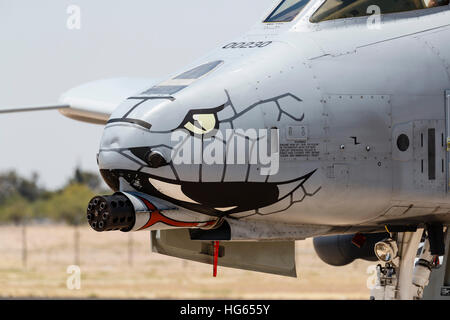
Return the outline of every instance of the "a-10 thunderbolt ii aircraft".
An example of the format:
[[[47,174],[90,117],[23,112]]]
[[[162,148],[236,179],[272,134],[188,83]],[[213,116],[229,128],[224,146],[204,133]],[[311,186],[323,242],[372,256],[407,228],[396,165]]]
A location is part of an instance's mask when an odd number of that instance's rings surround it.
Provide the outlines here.
[[[450,294],[450,263],[448,259],[450,212],[449,182],[450,168],[450,15],[449,0],[278,0],[267,14],[246,34],[230,43],[226,43],[193,64],[159,82],[128,79],[101,80],[72,89],[63,95],[59,105],[18,109],[5,109],[1,112],[57,109],[67,117],[105,126],[97,159],[101,174],[115,194],[95,197],[88,205],[87,220],[95,231],[151,231],[152,251],[185,259],[231,267],[295,277],[295,241],[313,237],[317,254],[328,264],[341,266],[360,258],[378,262],[375,283],[371,290],[372,299],[448,298]]]

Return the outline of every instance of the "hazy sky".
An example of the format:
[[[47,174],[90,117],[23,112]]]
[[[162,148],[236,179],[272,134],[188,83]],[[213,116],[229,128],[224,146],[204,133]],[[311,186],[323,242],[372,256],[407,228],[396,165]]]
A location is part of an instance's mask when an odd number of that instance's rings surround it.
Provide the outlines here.
[[[56,103],[61,93],[84,82],[105,78],[128,76],[147,77],[161,77],[180,68],[218,46],[227,42],[245,32],[267,12],[277,0],[134,0],[121,1],[100,0],[0,0],[0,108],[52,104]],[[41,184],[51,188],[60,187],[72,173],[77,164],[88,170],[97,170],[96,157],[103,127],[82,123],[65,118],[56,111],[47,111],[9,115],[0,115],[0,172],[13,168],[29,177],[33,171],[39,173]],[[69,5],[77,5],[81,10],[81,30],[71,30],[67,28],[68,10]]]

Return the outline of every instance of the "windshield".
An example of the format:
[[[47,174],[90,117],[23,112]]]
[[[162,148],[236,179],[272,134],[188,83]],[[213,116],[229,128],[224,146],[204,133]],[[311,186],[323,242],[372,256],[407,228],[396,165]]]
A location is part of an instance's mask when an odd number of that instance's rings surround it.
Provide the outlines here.
[[[315,23],[323,21],[355,17],[367,16],[373,14],[373,6],[377,6],[379,9],[381,14],[393,13],[417,10],[447,5],[449,4],[449,0],[368,0],[327,0],[313,15],[310,20],[311,22]]]
[[[283,0],[275,9],[264,22],[289,22],[293,20],[300,12],[306,5],[310,0]]]

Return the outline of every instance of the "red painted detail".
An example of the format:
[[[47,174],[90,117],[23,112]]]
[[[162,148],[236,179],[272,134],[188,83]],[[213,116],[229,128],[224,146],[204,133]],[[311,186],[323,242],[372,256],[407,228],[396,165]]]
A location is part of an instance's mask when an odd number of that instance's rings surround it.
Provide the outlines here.
[[[143,230],[148,228],[160,222],[170,226],[184,228],[200,227],[210,226],[217,222],[216,221],[198,222],[186,222],[174,220],[167,217],[162,214],[154,205],[144,198],[140,198],[148,208],[150,212],[150,217],[147,223],[142,227],[138,231]]]
[[[218,263],[219,247],[219,241],[214,241],[214,254],[213,271],[213,277],[217,277],[217,267]]]
[[[367,239],[363,234],[359,233],[356,233],[352,240],[352,244],[359,248],[361,248],[365,243]]]

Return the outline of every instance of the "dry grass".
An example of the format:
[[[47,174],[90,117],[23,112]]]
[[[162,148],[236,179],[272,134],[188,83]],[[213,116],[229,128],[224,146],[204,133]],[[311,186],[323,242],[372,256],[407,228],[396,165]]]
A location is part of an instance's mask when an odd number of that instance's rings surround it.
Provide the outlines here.
[[[317,258],[312,247],[311,240],[297,242],[298,269],[300,277],[296,279],[219,267],[218,278],[213,278],[211,266],[150,253],[150,235],[146,232],[129,234],[119,233],[96,233],[85,227],[80,228],[81,236],[81,290],[68,290],[66,283],[68,277],[67,266],[74,264],[73,228],[65,226],[32,226],[27,228],[28,240],[28,260],[26,269],[22,266],[21,245],[21,228],[12,226],[2,226],[0,230],[0,297],[87,298],[128,298],[229,299],[367,299],[370,295],[365,283],[368,277],[366,272],[369,262],[357,261],[347,267],[337,268],[326,265]],[[127,247],[130,235],[133,241],[133,258],[130,266]]]

